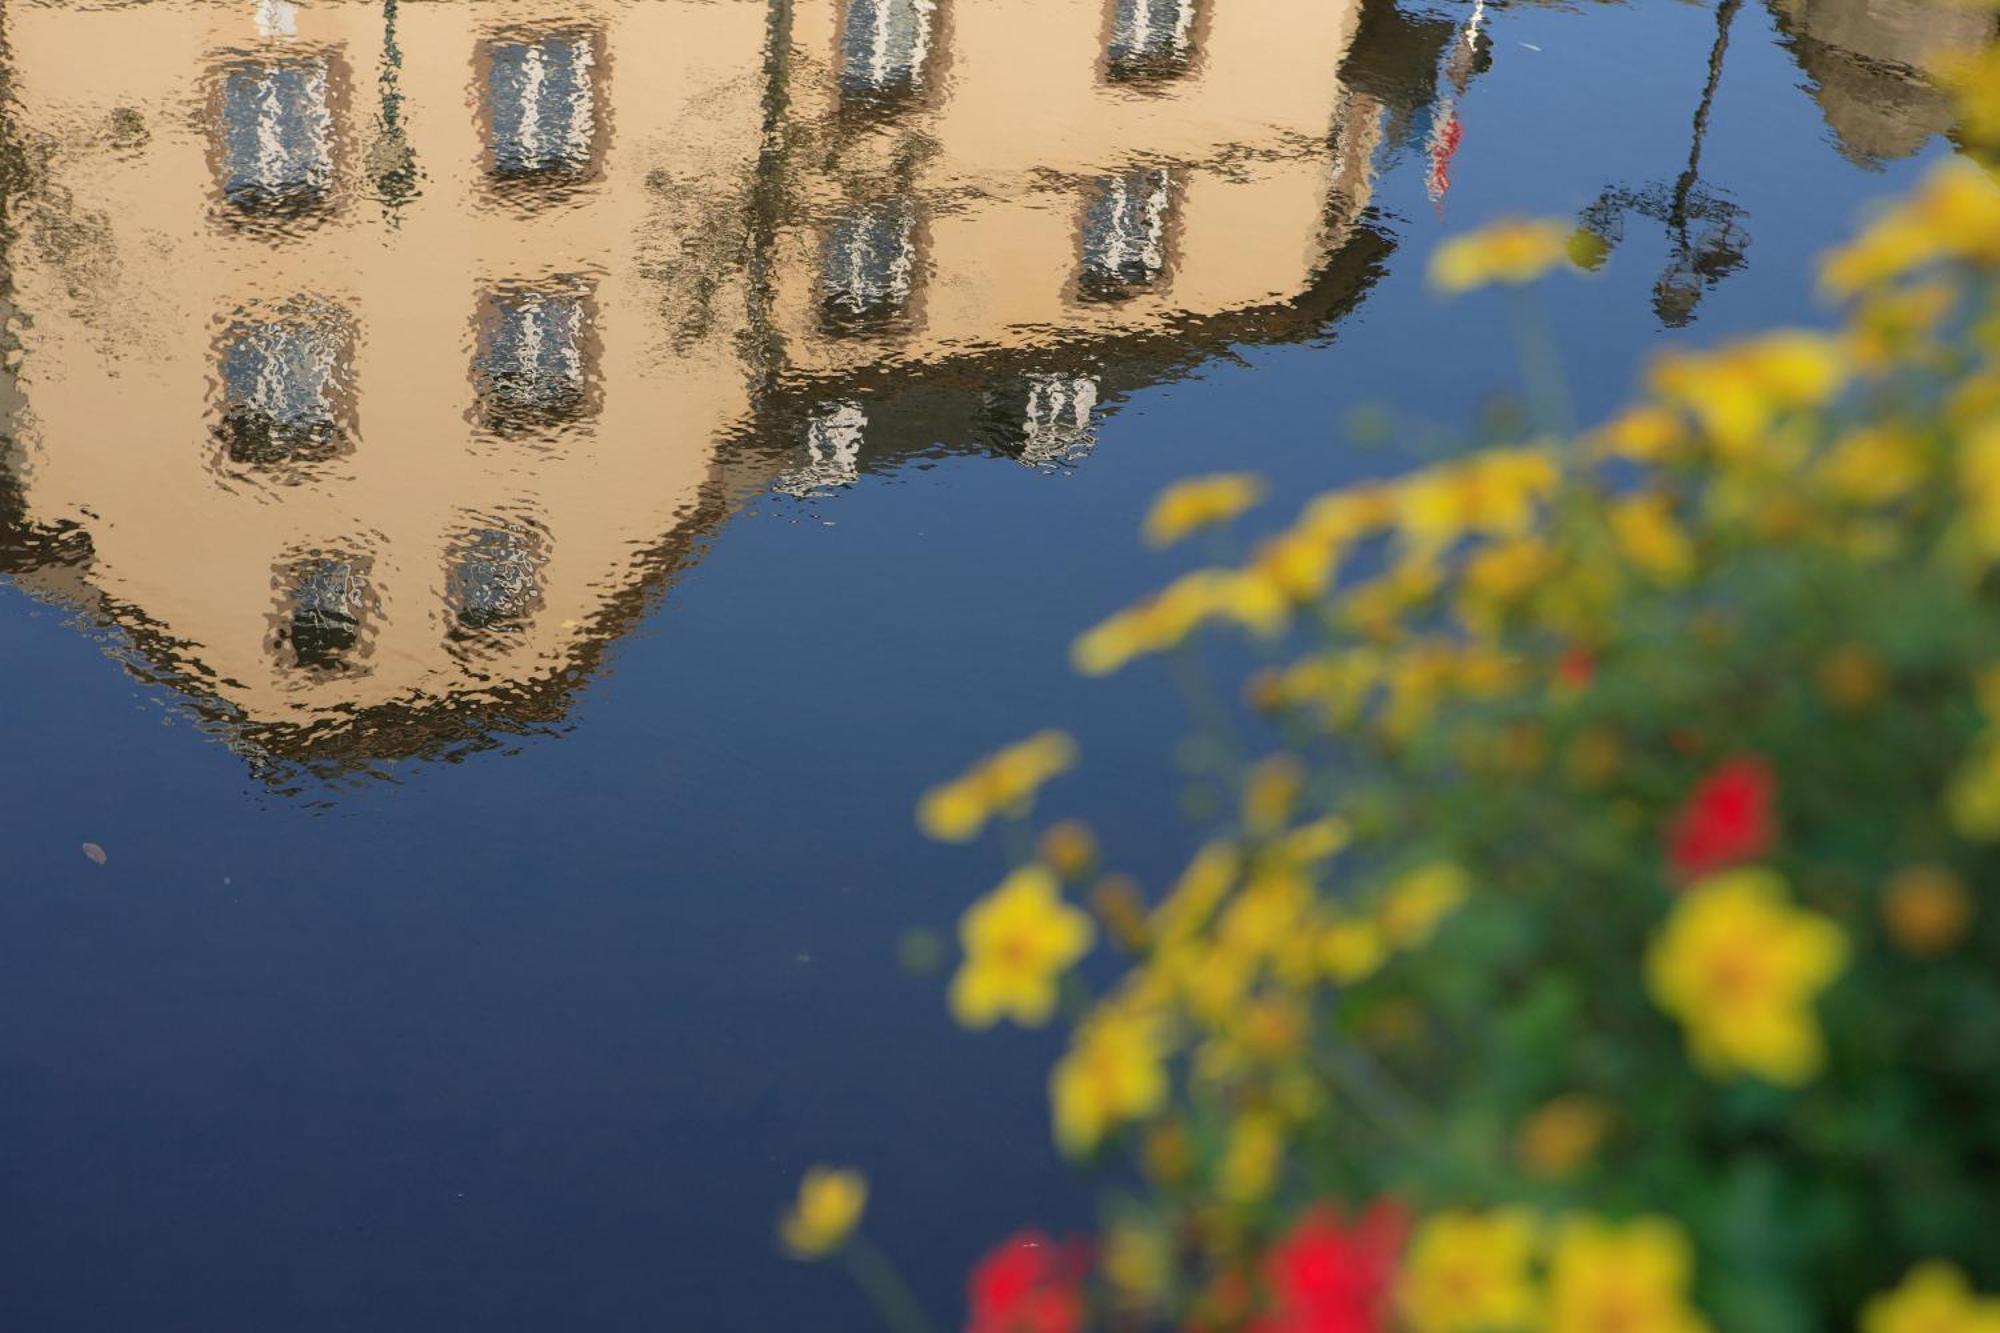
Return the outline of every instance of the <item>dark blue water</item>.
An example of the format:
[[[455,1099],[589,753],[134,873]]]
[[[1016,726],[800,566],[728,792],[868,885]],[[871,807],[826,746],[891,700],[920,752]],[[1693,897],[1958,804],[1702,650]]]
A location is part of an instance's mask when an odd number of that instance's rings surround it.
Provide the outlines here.
[[[1887,87],[1922,102],[1899,43],[1935,11],[1909,3],[1796,6],[1854,51],[1758,4],[1733,5],[1689,195],[1738,252],[1693,300],[1656,301],[1721,26],[1713,4],[1488,5],[1462,92],[1441,73],[1471,7],[1368,5],[1379,75],[1398,87],[1408,125],[1376,148],[1365,277],[1323,317],[1217,344],[1169,329],[1145,357],[1106,365],[1090,453],[1060,468],[1025,468],[965,428],[979,384],[878,376],[874,417],[899,421],[897,447],[864,446],[858,479],[802,500],[771,489],[737,504],[571,688],[559,714],[438,756],[308,764],[266,753],[192,702],[201,690],[136,660],[120,615],[0,578],[0,1326],[27,1332],[865,1328],[868,1316],[840,1272],[779,1258],[770,1225],[807,1162],[856,1162],[875,1185],[869,1226],[943,1315],[977,1251],[1022,1223],[1086,1224],[1090,1203],[1049,1145],[1042,1090],[1052,1037],[954,1031],[937,980],[908,977],[894,962],[899,931],[949,925],[996,870],[990,854],[925,845],[909,822],[915,793],[977,753],[1045,724],[1075,732],[1086,760],[1052,800],[1093,817],[1113,862],[1158,883],[1190,845],[1172,759],[1182,714],[1163,671],[1143,665],[1107,682],[1075,678],[1064,662],[1074,632],[1179,567],[1138,547],[1135,524],[1156,489],[1188,473],[1248,467],[1274,479],[1273,521],[1312,491],[1446,448],[1513,390],[1513,348],[1502,297],[1434,298],[1421,271],[1438,238],[1508,212],[1580,215],[1609,194],[1623,231],[1601,274],[1553,279],[1545,296],[1586,419],[1615,406],[1655,348],[1824,315],[1812,296],[1813,257],[1950,147],[1911,110],[1904,137],[1866,134]],[[1441,202],[1430,198],[1426,137],[1448,96],[1463,129]],[[46,545],[15,516],[13,568],[47,568]],[[1375,405],[1393,414],[1387,442],[1353,438],[1354,413]],[[34,243],[18,198],[8,239],[19,255]]]

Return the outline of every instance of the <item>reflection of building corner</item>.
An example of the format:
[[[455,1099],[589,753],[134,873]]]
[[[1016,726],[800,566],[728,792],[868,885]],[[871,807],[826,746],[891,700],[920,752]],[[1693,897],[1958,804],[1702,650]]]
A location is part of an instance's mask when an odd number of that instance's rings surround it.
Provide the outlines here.
[[[1771,7],[1796,61],[1810,82],[1809,89],[1842,151],[1857,163],[1876,163],[1915,154],[1932,136],[1948,132],[1954,123],[1950,98],[1933,80],[1952,56],[1976,50],[2000,37],[2000,16],[1985,8],[1942,0],[1771,0]]]
[[[336,771],[376,759],[457,751],[559,723],[576,689],[734,510],[761,494],[826,495],[906,456],[948,448],[997,453],[1039,470],[1076,466],[1123,397],[1237,343],[1314,337],[1361,298],[1389,246],[1366,212],[1375,147],[1405,107],[1329,73],[1384,58],[1357,45],[1382,0],[1301,9],[1282,0],[1023,0],[1008,12],[940,0],[797,0],[767,8],[671,0],[578,0],[554,23],[528,1],[294,5],[267,0],[250,16],[208,7],[16,8],[0,16],[0,61],[21,121],[50,144],[39,171],[0,176],[37,199],[101,221],[104,245],[148,261],[90,268],[91,301],[50,248],[5,236],[22,343],[19,377],[0,377],[9,455],[0,465],[0,570],[114,628],[134,672],[169,684],[254,764],[297,760]]]

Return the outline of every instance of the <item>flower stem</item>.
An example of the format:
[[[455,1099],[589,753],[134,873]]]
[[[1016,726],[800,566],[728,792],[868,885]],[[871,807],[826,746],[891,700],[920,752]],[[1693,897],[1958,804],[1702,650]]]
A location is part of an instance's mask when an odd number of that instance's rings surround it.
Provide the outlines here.
[[[934,1333],[934,1327],[909,1288],[884,1253],[864,1237],[855,1235],[841,1252],[849,1270],[890,1333]]]
[[[1565,441],[1575,434],[1575,422],[1570,393],[1555,335],[1545,307],[1536,293],[1524,288],[1513,293],[1512,306],[1520,366],[1539,432]]]

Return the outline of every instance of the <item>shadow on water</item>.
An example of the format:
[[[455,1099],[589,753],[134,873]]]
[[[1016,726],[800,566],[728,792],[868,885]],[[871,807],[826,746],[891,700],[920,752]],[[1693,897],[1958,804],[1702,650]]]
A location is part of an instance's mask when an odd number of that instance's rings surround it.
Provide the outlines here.
[[[1,383],[0,572],[95,623],[129,670],[173,688],[203,725],[283,790],[413,756],[455,757],[561,725],[575,692],[731,517],[761,497],[826,497],[869,473],[961,453],[1057,472],[1087,464],[1099,424],[1132,394],[1242,346],[1322,340],[1370,293],[1399,230],[1371,199],[1383,163],[1421,149],[1441,199],[1460,137],[1456,103],[1493,60],[1483,4],[1434,10],[1375,1],[1265,13],[1197,0],[1024,0],[1006,15],[944,0],[482,4],[261,4],[9,8],[4,15],[7,375]],[[1783,28],[1847,150],[1879,158],[1940,125],[1905,38],[1913,14],[1773,0]],[[1614,243],[1629,213],[1655,218],[1673,237],[1655,308],[1669,326],[1747,258],[1742,211],[1701,176],[1702,142],[1739,0],[1724,0],[1685,168],[1675,179],[1607,189],[1583,220]],[[88,61],[112,30],[137,59]]]

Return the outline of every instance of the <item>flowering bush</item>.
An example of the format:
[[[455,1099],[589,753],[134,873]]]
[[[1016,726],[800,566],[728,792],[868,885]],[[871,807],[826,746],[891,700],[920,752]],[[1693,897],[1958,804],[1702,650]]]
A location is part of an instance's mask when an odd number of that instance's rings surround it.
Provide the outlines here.
[[[1263,638],[1284,661],[1246,683],[1257,726],[1212,752],[1269,751],[1202,775],[1233,792],[1231,810],[1161,893],[1098,872],[1093,839],[1075,822],[1049,828],[965,916],[951,1009],[968,1027],[1066,1020],[1072,1032],[1049,1081],[1055,1143],[1080,1161],[1128,1158],[1145,1187],[1109,1199],[1102,1233],[1086,1250],[1017,1236],[976,1271],[969,1327],[985,1332],[1174,1327],[1200,1330],[1623,1333],[1860,1328],[1866,1333],[1995,1333],[1999,1322],[2000,1214],[2000,911],[1984,900],[2000,882],[2000,184],[1963,161],[1943,169],[1824,266],[1846,324],[1658,360],[1645,399],[1597,431],[1476,454],[1398,479],[1322,495],[1240,564],[1198,570],[1079,638],[1076,666],[1100,675],[1220,630]],[[1074,746],[1045,732],[925,797],[921,822],[938,837],[969,841],[994,820],[1027,826],[1039,787],[1075,762]],[[1561,231],[1514,224],[1443,252],[1442,286],[1524,281],[1567,258]],[[1232,522],[1263,495],[1254,479],[1230,475],[1174,487],[1145,524],[1156,545]],[[842,1211],[852,1192],[795,1216],[794,1249],[831,1248],[809,1219]],[[1093,990],[1074,969],[1100,943],[1123,961]]]

